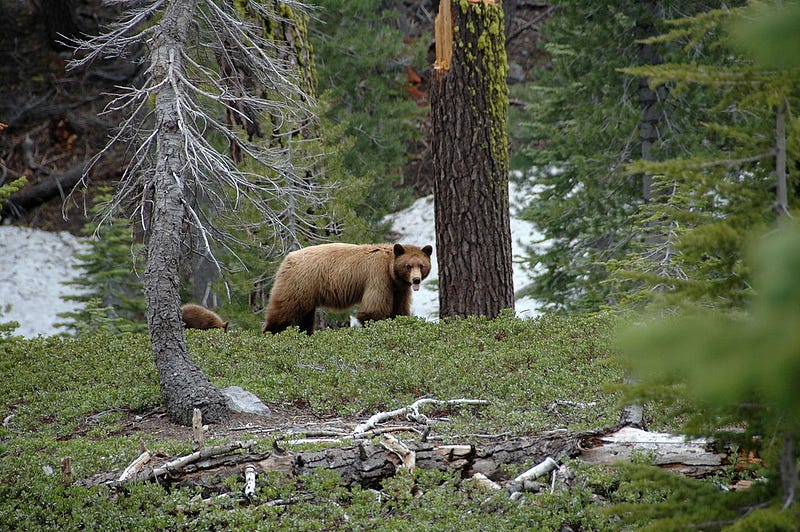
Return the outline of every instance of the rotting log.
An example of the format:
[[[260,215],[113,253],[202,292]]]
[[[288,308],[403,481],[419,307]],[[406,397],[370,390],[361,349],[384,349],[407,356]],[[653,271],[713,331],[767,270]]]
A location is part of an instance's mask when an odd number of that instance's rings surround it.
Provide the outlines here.
[[[292,475],[303,475],[321,469],[337,471],[346,485],[358,484],[364,487],[374,487],[395,474],[402,463],[396,452],[379,443],[363,440],[353,445],[334,447],[316,451],[290,452],[278,449],[263,454],[244,449],[253,443],[231,443],[226,453],[215,453],[211,449],[170,460],[168,465],[151,463],[151,469],[142,470],[135,478],[173,484],[196,484],[201,476],[210,474],[222,478],[239,475],[245,465],[252,464],[258,473],[277,471]],[[507,476],[502,470],[504,466],[520,465],[520,471],[526,464],[537,463],[549,457],[557,461],[578,455],[580,435],[563,430],[532,436],[513,438],[485,445],[446,445],[429,442],[402,442],[408,450],[414,454],[416,468],[455,472],[465,479],[479,473],[493,480],[503,480]],[[105,485],[112,487],[120,486],[120,471],[101,474],[77,481],[78,485],[86,486]]]
[[[729,460],[729,453],[716,450],[712,441],[704,438],[689,439],[681,435],[645,431],[631,426],[625,426],[616,431],[593,438],[592,443],[583,450],[578,457],[581,461],[594,465],[609,465],[617,463],[631,462],[637,456],[657,466],[694,477],[704,477],[722,468]]]
[[[528,469],[535,464],[552,469],[569,457],[593,465],[609,465],[630,461],[638,455],[648,459],[655,465],[694,477],[703,477],[720,470],[731,462],[728,450],[715,450],[713,442],[703,439],[687,440],[682,436],[663,433],[652,433],[631,427],[623,427],[600,431],[577,433],[565,429],[550,431],[533,436],[509,437],[501,441],[473,444],[445,444],[428,441],[401,441],[392,437],[381,442],[376,438],[320,450],[293,452],[277,447],[268,452],[254,452],[255,442],[235,442],[170,460],[152,461],[128,480],[150,480],[167,484],[188,485],[207,484],[209,476],[222,479],[241,475],[244,467],[253,466],[254,473],[281,472],[288,476],[309,474],[319,470],[336,471],[346,485],[359,485],[365,488],[375,488],[403,467],[453,472],[464,478],[475,478],[492,485],[512,487],[538,475],[538,469]],[[113,488],[121,486],[119,470],[80,480],[75,483],[84,486],[106,485]]]

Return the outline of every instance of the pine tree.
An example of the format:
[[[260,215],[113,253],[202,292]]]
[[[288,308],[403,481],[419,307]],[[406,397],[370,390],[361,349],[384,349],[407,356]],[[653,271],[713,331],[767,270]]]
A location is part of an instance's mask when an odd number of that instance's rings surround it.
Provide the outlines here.
[[[655,10],[650,2],[617,1],[613,2],[562,0],[544,29],[552,62],[536,73],[538,79],[526,98],[532,119],[525,128],[530,138],[527,152],[538,169],[533,179],[536,195],[524,215],[541,230],[548,245],[530,247],[530,266],[539,273],[525,292],[542,300],[546,308],[571,311],[592,310],[618,302],[616,289],[609,284],[609,262],[625,257],[635,242],[648,234],[633,224],[633,218],[646,199],[643,184],[653,173],[635,174],[625,165],[642,157],[645,139],[640,130],[646,121],[638,78],[621,73],[619,69],[645,61],[639,41],[663,29],[663,21],[683,13],[704,12],[719,2],[661,1]],[[661,122],[648,150],[649,158],[657,161],[679,153],[698,142],[695,120],[709,99],[690,93],[679,102],[669,98],[657,101],[655,108],[662,113]],[[657,54],[666,64],[696,52],[692,48],[661,47]]]
[[[343,168],[367,185],[367,195],[354,206],[358,216],[376,229],[375,233],[382,238],[380,222],[385,215],[408,206],[414,200],[404,186],[403,167],[408,160],[408,143],[421,137],[421,122],[427,112],[404,94],[403,85],[407,81],[405,67],[426,65],[427,40],[408,40],[398,26],[399,15],[391,3],[368,0],[322,0],[316,3],[320,9],[314,14],[320,20],[311,36],[317,60],[320,97],[330,103],[323,116],[330,124],[343,126],[345,137],[353,143],[341,152]]]
[[[749,273],[741,257],[746,243],[798,206],[797,194],[790,194],[798,185],[797,170],[800,142],[798,122],[791,112],[800,102],[800,70],[765,67],[739,54],[735,43],[741,42],[739,20],[753,20],[752,7],[734,9],[720,9],[670,22],[671,31],[647,41],[651,43],[680,43],[685,48],[724,51],[713,55],[696,54],[691,62],[644,66],[624,69],[626,73],[647,77],[651,87],[669,85],[678,102],[684,94],[693,93],[715,103],[703,110],[697,129],[702,138],[678,157],[665,159],[659,162],[641,160],[629,165],[629,171],[655,174],[661,192],[656,201],[643,206],[638,220],[640,229],[650,220],[662,220],[663,240],[671,242],[673,252],[653,260],[654,250],[642,241],[628,260],[616,264],[620,278],[635,281],[634,298],[674,302],[686,298],[713,306],[742,307],[751,291]]]
[[[800,269],[800,226],[791,224],[761,241],[748,258],[755,273],[754,286],[757,293],[746,313],[730,314],[701,309],[680,317],[657,320],[644,329],[639,325],[621,342],[637,377],[641,379],[633,393],[652,398],[654,390],[661,390],[691,406],[693,414],[687,417],[686,429],[689,434],[716,435],[726,442],[737,442],[745,448],[761,445],[760,453],[775,476],[769,476],[771,482],[778,481],[773,492],[788,506],[796,502],[798,477],[796,460],[800,453],[796,443],[800,437],[800,397],[796,389],[800,368],[800,287],[796,274]],[[744,431],[730,430],[731,427],[744,427]]]
[[[58,315],[68,320],[58,325],[79,334],[106,332],[147,332],[147,327],[144,315],[145,307],[143,285],[140,276],[143,266],[142,245],[134,240],[130,220],[126,218],[114,217],[99,225],[91,221],[84,225],[83,232],[88,242],[88,251],[76,254],[84,274],[69,284],[80,288],[78,295],[66,296],[64,300],[80,302],[80,309]],[[92,209],[92,214],[97,215],[105,208],[103,202],[110,200],[110,195],[101,193],[96,196],[97,203]]]
[[[23,176],[18,178],[11,182],[0,185],[0,208],[6,199],[13,194],[21,189],[27,182],[27,178]]]
[[[752,287],[753,298],[737,313],[723,313],[703,307],[667,320],[661,316],[647,327],[630,332],[623,344],[634,370],[642,379],[636,391],[648,396],[654,389],[671,390],[673,396],[695,407],[686,427],[691,434],[714,434],[747,447],[758,446],[770,472],[767,476],[771,496],[782,501],[782,506],[757,511],[742,520],[740,529],[779,529],[778,523],[797,522],[800,415],[796,384],[800,369],[800,281],[800,226],[790,220],[799,200],[788,192],[797,189],[797,120],[791,113],[797,102],[798,61],[773,52],[772,43],[779,42],[792,49],[800,44],[800,2],[772,4],[757,4],[741,9],[717,12],[676,22],[674,30],[662,38],[688,37],[713,34],[721,48],[745,50],[736,63],[720,68],[696,65],[652,70],[650,77],[713,88],[727,110],[731,123],[709,123],[709,129],[727,142],[705,156],[664,163],[664,173],[674,179],[676,193],[654,214],[684,216],[694,208],[690,201],[713,194],[718,204],[716,219],[698,218],[679,235],[685,249],[719,250],[719,242],[737,243],[736,233],[755,232],[758,227],[779,227],[758,238],[754,248],[730,245],[727,255],[740,258],[748,274],[748,288]],[[686,286],[702,286],[703,279],[690,279]],[[710,261],[723,266],[716,269],[725,276],[724,261]],[[697,266],[700,262],[681,259],[686,264]],[[728,238],[715,238],[718,232],[726,233]],[[735,291],[720,291],[727,298]],[[751,225],[741,223],[748,219],[757,221]]]

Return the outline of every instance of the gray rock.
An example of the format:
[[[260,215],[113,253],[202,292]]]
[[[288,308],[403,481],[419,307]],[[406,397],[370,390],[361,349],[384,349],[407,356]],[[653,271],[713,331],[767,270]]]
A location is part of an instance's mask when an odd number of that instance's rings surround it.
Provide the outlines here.
[[[220,390],[225,397],[228,408],[233,411],[268,416],[271,414],[270,409],[255,395],[238,386],[229,386]]]

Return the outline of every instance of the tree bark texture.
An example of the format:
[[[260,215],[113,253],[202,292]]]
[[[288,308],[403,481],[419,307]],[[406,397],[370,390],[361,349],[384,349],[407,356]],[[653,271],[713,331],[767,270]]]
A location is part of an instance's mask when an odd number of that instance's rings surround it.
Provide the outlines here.
[[[788,203],[787,180],[786,162],[787,158],[786,125],[785,120],[787,105],[785,97],[776,108],[776,155],[775,159],[776,171],[776,209],[779,221],[784,218],[789,214]]]
[[[150,226],[147,233],[147,259],[144,280],[148,324],[155,361],[158,368],[163,399],[169,416],[176,423],[191,425],[194,408],[199,408],[207,422],[216,422],[226,419],[228,412],[223,395],[210,382],[190,357],[181,318],[179,289],[180,249],[185,212],[182,200],[185,180],[192,177],[186,172],[187,164],[181,129],[181,118],[177,102],[178,78],[172,74],[181,71],[182,65],[181,49],[186,40],[196,4],[194,0],[176,0],[168,4],[151,49],[150,58],[152,75],[156,84],[160,84],[155,101],[155,115],[157,134],[156,168],[149,184],[151,200]]]
[[[506,81],[507,66],[504,39],[503,13],[499,3],[487,1],[472,3],[448,1],[440,1],[440,14],[437,18],[437,53],[446,54],[437,58],[431,90],[431,101],[435,215],[441,317],[479,315],[495,318],[502,309],[514,307],[514,297],[508,185],[508,152],[507,133],[508,95]]]
[[[642,115],[640,127],[641,158],[646,161],[653,161],[652,148],[661,137],[659,129],[663,118],[663,112],[659,102],[664,100],[667,95],[667,89],[665,85],[661,85],[655,90],[651,89],[646,78],[642,77],[639,81],[638,91]],[[659,34],[654,23],[661,17],[659,1],[655,0],[641,2],[644,19],[639,22],[641,37],[651,37]],[[655,45],[649,44],[640,44],[637,54],[638,64],[643,65],[656,65],[662,63],[662,59]],[[654,199],[652,189],[653,175],[643,175],[642,186],[643,198],[646,203]]]

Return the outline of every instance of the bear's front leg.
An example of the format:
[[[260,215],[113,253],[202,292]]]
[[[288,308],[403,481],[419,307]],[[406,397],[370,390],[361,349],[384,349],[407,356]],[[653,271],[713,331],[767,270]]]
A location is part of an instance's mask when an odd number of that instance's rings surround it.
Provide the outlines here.
[[[405,316],[411,316],[411,298],[412,296],[410,288],[405,288],[400,290],[395,290],[393,294],[393,308],[390,317]]]
[[[361,324],[365,324],[366,321],[376,321],[386,319],[391,317],[394,302],[392,291],[380,288],[372,287],[366,289],[356,317]]]
[[[299,321],[299,327],[301,331],[305,331],[307,335],[311,336],[316,327],[316,308],[310,312],[302,316]]]

